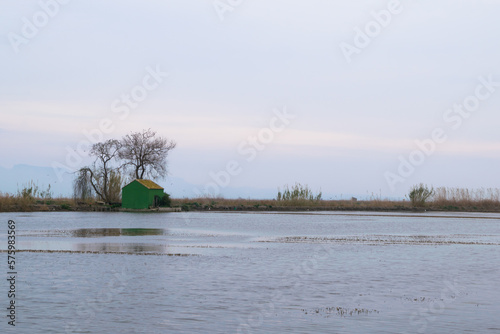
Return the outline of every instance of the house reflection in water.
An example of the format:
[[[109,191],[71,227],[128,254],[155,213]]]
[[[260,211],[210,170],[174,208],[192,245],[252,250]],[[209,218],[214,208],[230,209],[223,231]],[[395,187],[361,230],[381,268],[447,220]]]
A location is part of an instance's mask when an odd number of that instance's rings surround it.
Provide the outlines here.
[[[98,237],[121,236],[137,236],[160,235],[166,235],[168,234],[167,230],[163,229],[136,228],[128,228],[124,229],[116,228],[97,228],[93,229],[89,228],[87,229],[79,229],[71,231],[71,235],[74,237],[87,237],[94,238]]]
[[[107,242],[74,243],[74,250],[81,252],[123,253],[131,254],[148,253],[152,253],[163,254],[168,253],[166,242],[165,244],[151,243],[150,238],[136,238],[133,243],[130,238],[124,238],[122,243],[114,237],[131,237],[168,235],[168,231],[164,229],[136,228],[84,228],[70,231],[73,238],[100,238],[113,237]]]

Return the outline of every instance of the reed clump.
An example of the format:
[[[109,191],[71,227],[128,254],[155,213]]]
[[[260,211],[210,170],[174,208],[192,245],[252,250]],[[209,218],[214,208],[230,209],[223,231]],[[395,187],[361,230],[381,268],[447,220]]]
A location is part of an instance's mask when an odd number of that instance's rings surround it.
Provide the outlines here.
[[[0,193],[0,212],[20,212],[43,211],[49,211],[59,209],[64,206],[64,208],[70,208],[73,203],[72,199],[62,198],[53,198],[53,195],[50,184],[47,188],[41,188],[38,184],[33,181],[29,181],[18,188],[17,193],[13,194],[5,193]]]
[[[423,207],[425,206],[427,201],[432,197],[434,193],[434,189],[431,187],[430,189],[428,186],[421,183],[421,184],[416,185],[411,188],[408,196],[413,206],[418,207]]]
[[[294,185],[290,187],[286,184],[283,189],[284,190],[278,189],[278,193],[276,198],[277,202],[278,202],[284,206],[303,206],[320,203],[322,199],[322,192],[314,193],[308,185],[303,185],[299,183],[295,183]]]
[[[432,199],[433,206],[448,207],[452,209],[457,208],[470,208],[474,210],[496,210],[500,209],[500,188],[481,188],[473,189],[454,187],[440,187],[435,189]]]
[[[74,200],[70,198],[59,198],[43,199],[38,197],[28,198],[18,197],[20,196],[4,193],[0,193],[0,212],[22,212],[45,211],[49,211],[72,210],[80,204],[74,202]]]
[[[16,198],[9,194],[0,193],[0,212],[8,211],[8,209],[12,208],[16,203]]]

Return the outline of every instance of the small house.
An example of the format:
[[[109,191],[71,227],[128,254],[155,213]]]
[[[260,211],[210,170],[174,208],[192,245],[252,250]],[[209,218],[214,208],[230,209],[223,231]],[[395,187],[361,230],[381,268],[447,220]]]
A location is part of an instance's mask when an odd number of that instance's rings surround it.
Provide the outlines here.
[[[133,209],[147,209],[151,207],[159,207],[160,202],[164,195],[164,188],[160,186],[154,182],[150,180],[141,179],[137,179],[122,187],[122,208]]]

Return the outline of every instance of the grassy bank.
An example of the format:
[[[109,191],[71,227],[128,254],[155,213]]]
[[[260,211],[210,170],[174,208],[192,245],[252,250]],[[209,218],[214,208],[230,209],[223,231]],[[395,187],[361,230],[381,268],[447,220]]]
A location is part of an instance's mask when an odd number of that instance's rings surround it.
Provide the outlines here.
[[[196,198],[172,199],[172,207],[180,207],[184,211],[326,211],[391,211],[396,212],[419,211],[495,212],[500,212],[500,192],[496,191],[485,192],[461,191],[457,189],[448,189],[438,188],[433,198],[422,206],[416,207],[409,201],[393,201],[376,199],[366,200],[279,200],[275,199],[269,200],[212,198]],[[113,205],[107,205],[102,202],[93,200],[83,201],[76,201],[71,198],[45,198],[4,194],[0,194],[0,212],[67,211],[114,211],[119,208],[119,204]]]
[[[54,198],[46,199],[48,198],[25,197],[6,194],[0,194],[0,212],[39,212],[62,211],[111,211],[116,207],[103,204],[105,203],[94,201],[84,201],[86,202],[76,201],[71,198]]]

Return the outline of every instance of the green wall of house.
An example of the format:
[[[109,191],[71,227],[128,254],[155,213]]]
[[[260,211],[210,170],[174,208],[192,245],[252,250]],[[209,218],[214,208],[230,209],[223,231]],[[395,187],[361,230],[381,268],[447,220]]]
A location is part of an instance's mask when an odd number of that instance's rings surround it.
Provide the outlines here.
[[[146,209],[154,205],[155,196],[163,197],[164,193],[164,189],[149,189],[140,183],[136,180],[123,187],[122,192],[122,208],[135,209]]]

